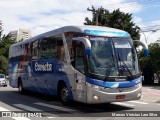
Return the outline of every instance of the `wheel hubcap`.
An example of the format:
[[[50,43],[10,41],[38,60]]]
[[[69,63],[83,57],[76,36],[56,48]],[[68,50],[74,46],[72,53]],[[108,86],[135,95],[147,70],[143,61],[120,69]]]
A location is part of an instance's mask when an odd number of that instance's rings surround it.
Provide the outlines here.
[[[61,92],[62,99],[63,101],[67,101],[68,93],[68,92],[67,88],[63,88]]]

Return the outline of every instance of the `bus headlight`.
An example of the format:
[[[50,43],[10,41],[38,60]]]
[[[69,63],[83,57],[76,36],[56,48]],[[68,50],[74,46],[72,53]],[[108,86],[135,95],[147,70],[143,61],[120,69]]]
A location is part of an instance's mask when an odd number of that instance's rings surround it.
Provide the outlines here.
[[[100,97],[95,95],[92,97],[96,100],[100,100]]]

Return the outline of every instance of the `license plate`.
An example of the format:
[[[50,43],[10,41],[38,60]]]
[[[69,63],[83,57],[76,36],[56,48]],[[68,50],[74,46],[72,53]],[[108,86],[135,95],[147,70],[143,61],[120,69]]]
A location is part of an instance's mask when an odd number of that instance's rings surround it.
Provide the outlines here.
[[[117,94],[116,99],[125,99],[125,95],[118,95]]]

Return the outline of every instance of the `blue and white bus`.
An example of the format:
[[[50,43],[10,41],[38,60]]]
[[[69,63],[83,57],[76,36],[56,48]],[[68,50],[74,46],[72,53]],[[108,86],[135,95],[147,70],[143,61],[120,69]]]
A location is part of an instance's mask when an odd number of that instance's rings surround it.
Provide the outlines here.
[[[9,52],[9,74],[10,86],[15,88],[19,88],[19,92],[22,93],[27,90],[28,92],[30,91],[39,92],[43,94],[47,94],[57,96],[59,96],[62,103],[66,103],[72,100],[90,104],[93,103],[105,103],[117,101],[122,101],[135,100],[140,99],[141,95],[141,91],[142,85],[141,78],[136,51],[133,45],[133,42],[130,36],[127,32],[113,28],[96,26],[64,26],[66,27],[59,28],[18,43],[11,46]],[[142,44],[145,48],[147,52],[147,47],[143,44]],[[142,43],[138,41],[137,43],[141,44]]]

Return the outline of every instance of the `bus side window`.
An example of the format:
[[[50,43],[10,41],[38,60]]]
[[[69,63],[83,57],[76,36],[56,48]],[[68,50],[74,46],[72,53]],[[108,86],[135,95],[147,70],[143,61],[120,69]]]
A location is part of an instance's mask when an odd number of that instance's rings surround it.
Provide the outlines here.
[[[56,58],[59,60],[64,61],[65,55],[65,51],[63,42],[62,35],[58,35],[54,37],[54,39],[56,42]]]
[[[74,52],[72,44],[72,40],[69,44],[68,42],[68,47],[70,58],[72,66],[74,66]]]
[[[33,60],[37,60],[38,58],[38,41],[36,41],[32,43],[32,48],[31,52],[32,54],[32,58]]]
[[[65,51],[63,50],[65,50],[63,45],[63,41],[61,40],[57,40],[57,59],[62,60],[60,61],[64,61]]]
[[[40,56],[39,54],[40,58],[41,59],[54,59],[55,57],[56,42],[57,41],[55,41],[53,36],[45,38],[42,40],[41,39],[40,46]]]
[[[80,71],[80,72],[85,73],[84,59],[83,49],[84,48],[80,46],[76,46],[75,51],[75,68]]]
[[[28,48],[28,60],[30,60],[32,56],[32,43],[29,43]]]
[[[56,42],[53,37],[50,37],[50,44],[49,42],[50,46],[49,55],[51,59],[55,59],[56,57]]]
[[[72,42],[73,38],[72,40],[73,36],[74,35],[70,36],[67,34],[66,36],[66,40],[69,54],[70,56],[70,60],[73,67],[75,66],[74,59],[74,52]],[[68,36],[67,37],[67,35],[68,35]]]
[[[44,39],[40,41],[39,55],[39,58],[42,59],[48,59],[49,55],[48,56],[49,48],[49,39],[48,41],[45,37]]]
[[[26,61],[30,60],[31,54],[30,44],[26,44],[23,46],[24,56],[23,60]]]

